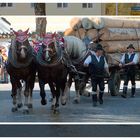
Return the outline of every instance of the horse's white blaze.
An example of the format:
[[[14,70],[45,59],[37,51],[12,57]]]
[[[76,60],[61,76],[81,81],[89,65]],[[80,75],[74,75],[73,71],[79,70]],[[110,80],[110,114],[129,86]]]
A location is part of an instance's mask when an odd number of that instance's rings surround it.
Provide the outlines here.
[[[24,51],[25,46],[21,46],[21,57],[23,58],[27,57],[26,56],[25,49]]]
[[[46,50],[45,58],[48,62],[49,61],[51,60],[49,56],[49,52],[47,51]]]
[[[52,105],[55,105],[56,103],[56,98],[57,97],[53,98]]]

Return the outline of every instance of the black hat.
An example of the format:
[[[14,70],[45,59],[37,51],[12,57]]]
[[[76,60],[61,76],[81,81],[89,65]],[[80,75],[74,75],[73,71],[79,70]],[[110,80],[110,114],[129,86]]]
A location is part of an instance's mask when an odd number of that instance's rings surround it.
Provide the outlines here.
[[[104,50],[103,49],[101,44],[97,44],[95,49],[96,51],[100,50]]]
[[[133,45],[134,44],[130,44],[127,48],[127,49],[131,48],[135,49]]]

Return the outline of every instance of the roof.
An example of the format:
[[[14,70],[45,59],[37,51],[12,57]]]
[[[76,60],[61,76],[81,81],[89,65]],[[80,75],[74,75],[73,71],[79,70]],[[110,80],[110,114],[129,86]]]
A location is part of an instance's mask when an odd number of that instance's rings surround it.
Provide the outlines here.
[[[5,18],[3,18],[1,17],[0,20],[0,34],[6,33],[10,33],[10,27],[11,29],[10,24]]]

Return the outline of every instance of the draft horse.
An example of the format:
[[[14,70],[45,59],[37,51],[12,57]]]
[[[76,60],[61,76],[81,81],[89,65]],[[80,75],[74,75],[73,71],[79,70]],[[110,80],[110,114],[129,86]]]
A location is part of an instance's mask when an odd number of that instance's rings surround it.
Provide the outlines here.
[[[13,103],[12,112],[14,112],[16,111],[23,106],[23,113],[29,113],[29,108],[32,108],[32,94],[34,86],[36,70],[35,62],[34,51],[32,47],[30,45],[28,39],[28,30],[24,31],[20,30],[16,32],[17,31],[13,31],[15,36],[15,38],[11,40],[11,45],[9,50],[8,59],[6,66],[7,72],[8,72],[10,76],[10,80],[12,85],[12,93],[11,95],[13,99]],[[25,99],[24,100],[24,104],[22,101],[22,85],[21,80],[24,80],[25,82],[25,86],[24,95]]]
[[[63,51],[60,45],[60,41],[58,36],[55,32],[54,34],[50,33],[51,34],[47,34],[43,35],[43,38],[42,45],[39,49],[37,53],[37,67],[40,90],[41,102],[42,105],[46,105],[47,104],[46,95],[44,87],[48,82],[52,95],[53,99],[52,104],[52,108],[55,112],[57,110],[58,112],[59,102],[59,98],[61,94],[61,104],[64,105],[66,104],[66,98],[65,87],[67,80],[67,74],[68,74],[66,66],[63,63],[63,59],[62,61],[63,55]]]

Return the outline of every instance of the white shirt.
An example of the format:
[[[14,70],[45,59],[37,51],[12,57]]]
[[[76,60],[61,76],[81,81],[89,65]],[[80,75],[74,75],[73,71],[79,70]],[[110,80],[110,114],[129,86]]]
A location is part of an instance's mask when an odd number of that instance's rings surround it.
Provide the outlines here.
[[[139,58],[138,54],[135,53],[135,55],[132,62],[135,64],[137,64],[139,62]],[[125,64],[125,54],[123,54],[123,55],[120,62],[123,64]],[[129,59],[133,53],[128,53]]]
[[[92,59],[91,60],[91,56],[92,55],[88,56],[84,62],[84,65],[89,65],[91,63]],[[94,51],[93,56],[94,54],[98,62],[100,61],[101,56],[98,57]],[[106,59],[104,58],[105,63],[104,68],[108,68],[108,65]]]

